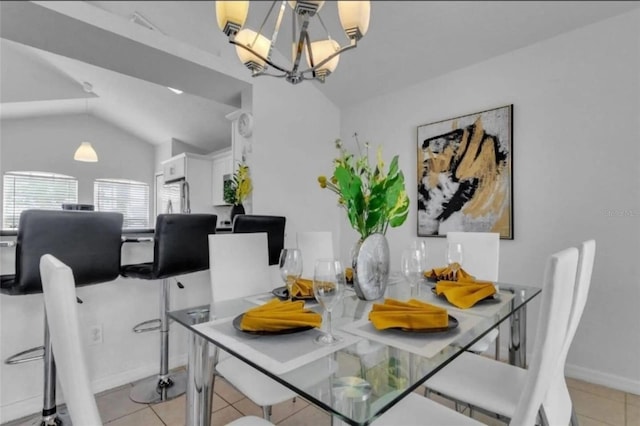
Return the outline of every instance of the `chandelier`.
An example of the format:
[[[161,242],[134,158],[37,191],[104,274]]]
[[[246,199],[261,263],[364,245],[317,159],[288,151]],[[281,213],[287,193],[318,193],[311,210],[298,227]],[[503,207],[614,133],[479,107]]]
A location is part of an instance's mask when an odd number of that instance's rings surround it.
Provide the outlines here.
[[[244,26],[249,12],[249,1],[216,1],[216,14],[218,25],[236,47],[236,53],[243,64],[252,71],[252,76],[266,75],[285,79],[293,85],[305,80],[317,80],[324,83],[326,77],[336,69],[341,53],[356,47],[358,42],[366,33],[369,25],[370,9],[370,1],[337,1],[339,20],[348,40],[348,44],[342,46],[330,36],[320,14],[325,1],[273,1],[257,32]],[[291,63],[286,66],[276,64],[272,58],[272,52],[278,36],[286,9],[292,10],[292,50]],[[309,33],[309,23],[316,17],[326,34],[326,38],[311,41]],[[274,28],[270,37],[265,34],[267,23]],[[307,69],[301,64],[303,53],[306,58]]]

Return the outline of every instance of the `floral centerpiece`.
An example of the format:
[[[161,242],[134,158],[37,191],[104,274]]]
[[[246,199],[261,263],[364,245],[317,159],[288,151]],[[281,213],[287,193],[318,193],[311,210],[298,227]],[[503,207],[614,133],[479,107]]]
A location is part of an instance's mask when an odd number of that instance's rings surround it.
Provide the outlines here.
[[[339,204],[345,208],[351,226],[359,233],[362,240],[374,233],[385,234],[389,226],[397,227],[403,224],[408,216],[409,206],[409,200],[405,189],[404,176],[398,165],[398,155],[394,156],[386,173],[382,155],[382,148],[378,147],[376,165],[372,166],[369,159],[369,143],[364,143],[364,153],[356,134],[355,137],[360,155],[357,157],[345,149],[340,139],[335,140],[336,147],[341,154],[333,160],[334,166],[334,172],[330,179],[325,176],[318,177],[321,188],[326,188],[337,194]]]
[[[252,183],[251,178],[249,175],[249,167],[244,163],[240,163],[231,180],[227,181],[224,188],[224,202],[235,205],[241,205],[251,192],[252,190]]]
[[[384,236],[389,226],[397,227],[403,224],[408,216],[409,200],[405,189],[404,176],[398,165],[398,155],[394,156],[386,172],[381,147],[377,149],[377,163],[372,166],[369,159],[369,144],[365,142],[363,151],[356,133],[355,137],[359,152],[357,157],[345,149],[339,138],[335,143],[340,155],[333,160],[334,166],[333,174],[328,180],[326,176],[319,176],[318,181],[321,187],[330,190],[338,195],[338,202],[346,211],[350,224],[360,235],[360,239],[356,244],[352,252],[352,268],[346,271],[346,276],[351,275],[355,291],[359,298],[366,300],[375,300],[382,297],[386,288],[389,272],[389,246]]]
[[[252,181],[249,172],[249,167],[243,162],[238,165],[238,166],[231,180],[225,182],[223,197],[225,202],[233,205],[230,214],[230,219],[233,223],[233,218],[238,214],[245,214],[243,203],[253,190]]]

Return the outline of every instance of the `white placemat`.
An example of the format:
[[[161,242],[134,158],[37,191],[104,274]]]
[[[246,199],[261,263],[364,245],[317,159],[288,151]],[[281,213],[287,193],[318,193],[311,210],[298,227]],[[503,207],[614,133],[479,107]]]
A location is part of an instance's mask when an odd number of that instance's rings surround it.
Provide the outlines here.
[[[256,364],[273,373],[279,375],[295,369],[326,356],[355,343],[362,339],[354,335],[345,333],[335,330],[334,334],[343,338],[343,341],[333,345],[321,345],[314,342],[315,337],[323,333],[316,328],[306,331],[292,334],[259,336],[242,332],[235,329],[232,323],[233,317],[212,321],[194,326],[196,330],[209,338],[214,344],[217,342],[251,360]]]
[[[458,327],[450,331],[434,333],[421,333],[405,332],[397,330],[378,330],[374,328],[370,321],[366,318],[359,320],[341,327],[341,330],[354,334],[361,337],[403,350],[425,357],[430,358],[439,353],[439,352],[475,326],[478,322],[483,321],[481,317],[459,312],[448,312],[459,321]]]

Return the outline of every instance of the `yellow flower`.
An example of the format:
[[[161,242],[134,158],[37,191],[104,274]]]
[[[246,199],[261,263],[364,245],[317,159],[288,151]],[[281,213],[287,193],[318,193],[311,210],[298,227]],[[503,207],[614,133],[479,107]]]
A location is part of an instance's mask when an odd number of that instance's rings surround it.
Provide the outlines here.
[[[318,181],[319,183],[321,188],[326,188],[327,184],[327,180],[326,176],[320,176],[318,177]]]
[[[240,163],[233,176],[229,190],[229,193],[225,192],[225,201],[231,204],[242,204],[252,191],[252,181],[249,172],[249,167],[244,163]]]

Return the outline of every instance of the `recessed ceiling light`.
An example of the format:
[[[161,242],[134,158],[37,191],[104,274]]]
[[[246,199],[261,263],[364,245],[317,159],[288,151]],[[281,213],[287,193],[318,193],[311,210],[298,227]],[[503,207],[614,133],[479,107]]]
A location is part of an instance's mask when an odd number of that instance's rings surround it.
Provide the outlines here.
[[[181,94],[184,92],[181,90],[170,87],[168,87],[169,90],[176,94]]]

